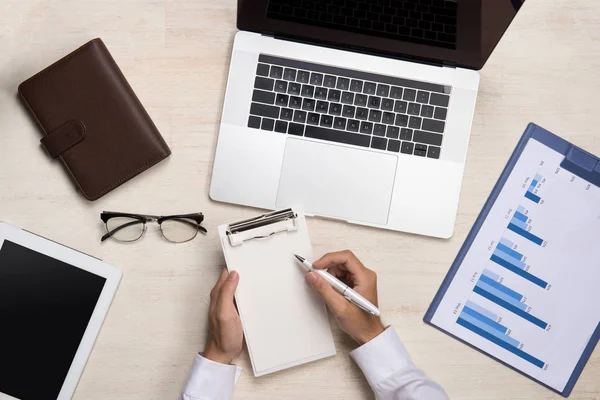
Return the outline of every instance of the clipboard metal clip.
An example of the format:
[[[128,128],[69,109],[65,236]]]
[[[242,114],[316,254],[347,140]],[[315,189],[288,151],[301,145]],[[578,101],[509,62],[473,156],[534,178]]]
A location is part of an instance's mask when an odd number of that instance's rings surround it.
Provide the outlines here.
[[[278,233],[298,230],[297,220],[298,216],[291,208],[283,210],[271,212],[260,216],[230,224],[226,232],[229,241],[232,246],[240,245],[247,241],[258,239],[266,239]]]

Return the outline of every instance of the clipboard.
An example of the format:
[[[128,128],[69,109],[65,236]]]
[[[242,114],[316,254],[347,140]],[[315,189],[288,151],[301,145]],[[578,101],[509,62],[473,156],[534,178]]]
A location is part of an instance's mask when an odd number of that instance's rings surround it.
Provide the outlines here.
[[[220,226],[219,234],[228,270],[239,272],[240,279],[235,296],[254,373],[258,377],[334,355],[336,352],[326,307],[323,301],[306,282],[304,269],[294,258],[294,253],[314,257],[304,214],[290,208],[265,214],[254,218]]]
[[[600,159],[531,122],[525,131],[466,239],[426,314],[424,322],[557,393],[565,397],[569,396],[600,339],[600,312],[591,307],[586,308],[582,298],[597,305],[598,291],[600,250],[596,249],[598,235],[592,232],[600,232]],[[515,332],[509,329],[509,323],[523,320],[532,335],[528,338],[525,329]],[[550,219],[547,210],[556,210],[558,205],[572,214],[558,212]],[[546,335],[555,334],[562,329],[562,336],[551,342]],[[523,295],[520,303],[528,306],[519,312],[519,304],[513,301]],[[574,222],[564,217],[578,220],[582,229],[573,229]],[[554,259],[571,257],[571,263],[561,263]],[[500,301],[498,289],[509,296]],[[480,263],[481,273],[475,270],[474,263]],[[575,289],[566,285],[573,282],[578,284]],[[549,249],[554,252],[550,255],[543,255]],[[554,356],[559,350],[563,353],[560,357]],[[569,245],[577,242],[579,249]],[[508,329],[502,337],[502,328]],[[479,284],[483,280],[491,285]],[[554,370],[552,379],[548,374]]]

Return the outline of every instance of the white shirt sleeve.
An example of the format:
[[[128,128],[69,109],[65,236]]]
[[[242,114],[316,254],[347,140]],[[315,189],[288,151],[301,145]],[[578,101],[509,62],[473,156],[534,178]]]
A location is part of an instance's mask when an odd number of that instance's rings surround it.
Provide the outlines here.
[[[228,400],[232,399],[233,391],[235,385],[243,369],[236,366],[217,363],[207,359],[198,353],[195,359],[181,397],[180,400]]]
[[[392,327],[388,327],[382,334],[350,353],[352,357],[363,372],[378,400],[448,400],[449,398],[441,386],[426,377],[424,373],[415,367],[406,349],[400,340],[396,332]]]

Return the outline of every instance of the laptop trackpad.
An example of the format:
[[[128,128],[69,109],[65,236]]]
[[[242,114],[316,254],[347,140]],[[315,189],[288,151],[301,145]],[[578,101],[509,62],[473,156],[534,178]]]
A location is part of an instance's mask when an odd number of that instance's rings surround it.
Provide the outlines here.
[[[307,213],[353,221],[385,225],[387,223],[397,164],[397,156],[369,151],[296,139],[287,139],[277,200],[277,207],[302,206]]]

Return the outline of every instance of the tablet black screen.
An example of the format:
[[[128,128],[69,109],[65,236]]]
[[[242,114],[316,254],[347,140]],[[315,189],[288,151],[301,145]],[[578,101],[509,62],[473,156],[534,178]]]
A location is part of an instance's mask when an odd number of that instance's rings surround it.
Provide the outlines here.
[[[0,247],[0,392],[21,400],[56,400],[105,283],[106,279],[6,240]]]

